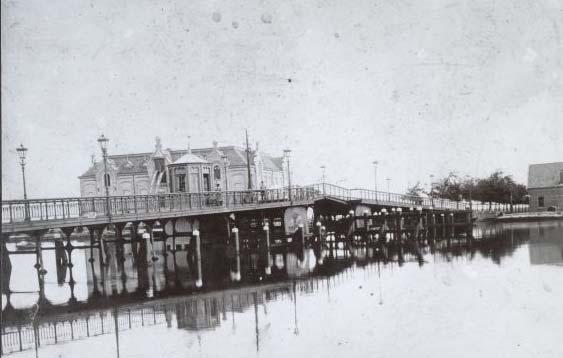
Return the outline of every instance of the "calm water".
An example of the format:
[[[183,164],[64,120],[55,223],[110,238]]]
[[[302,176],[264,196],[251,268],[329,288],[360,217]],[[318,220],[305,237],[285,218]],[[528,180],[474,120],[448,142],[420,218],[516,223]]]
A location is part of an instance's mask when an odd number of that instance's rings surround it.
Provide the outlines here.
[[[162,245],[147,249],[147,257],[156,256],[159,260],[143,265],[135,260],[130,247],[126,246],[123,268],[116,260],[115,249],[110,248],[109,264],[100,271],[97,250],[74,250],[72,276],[76,283],[69,286],[70,269],[57,269],[54,251],[45,251],[43,257],[47,271],[41,286],[34,267],[34,255],[13,255],[9,297],[2,295],[3,324],[2,339],[4,353],[11,357],[297,357],[410,357],[414,355],[425,357],[562,357],[563,293],[563,221],[520,224],[501,224],[477,227],[474,233],[477,239],[471,243],[453,240],[382,253],[369,249],[318,253],[311,249],[272,253],[270,262],[266,252],[244,253],[238,261],[230,249],[208,247],[204,250],[202,266],[203,287],[196,288],[197,264],[188,259],[181,240],[176,243],[181,251],[164,256]],[[91,255],[97,260],[88,262]]]

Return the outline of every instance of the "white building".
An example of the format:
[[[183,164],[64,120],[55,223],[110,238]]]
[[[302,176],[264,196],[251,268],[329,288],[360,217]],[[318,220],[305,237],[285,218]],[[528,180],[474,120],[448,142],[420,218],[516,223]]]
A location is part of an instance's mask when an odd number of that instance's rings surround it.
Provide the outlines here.
[[[248,190],[248,171],[247,154],[244,148],[229,146],[219,147],[215,141],[211,148],[175,150],[163,149],[159,138],[157,136],[154,152],[113,155],[108,156],[107,170],[110,178],[109,191],[111,196],[132,195],[140,195],[176,192],[190,192],[195,193],[204,191],[225,190]],[[250,172],[252,189],[284,187],[286,180],[283,170],[286,166],[283,156],[273,157],[265,153],[260,152],[257,144],[255,149],[250,151]],[[104,166],[102,161],[94,161],[89,169],[79,177],[82,197],[99,196],[104,196],[105,192],[103,179],[104,173]]]

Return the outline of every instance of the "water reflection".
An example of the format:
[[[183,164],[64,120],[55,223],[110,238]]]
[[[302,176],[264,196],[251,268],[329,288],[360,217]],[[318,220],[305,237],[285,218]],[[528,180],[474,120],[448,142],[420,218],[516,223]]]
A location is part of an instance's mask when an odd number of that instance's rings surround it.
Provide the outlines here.
[[[559,222],[544,222],[534,224],[507,223],[474,227],[474,239],[423,240],[396,245],[327,248],[294,246],[289,248],[272,250],[268,247],[239,251],[231,244],[203,246],[200,267],[192,245],[194,240],[178,237],[164,243],[143,241],[128,245],[109,242],[100,250],[75,241],[77,248],[69,255],[56,243],[42,254],[46,274],[42,274],[33,267],[36,258],[28,255],[13,255],[10,260],[2,259],[4,277],[10,285],[3,286],[3,306],[2,349],[4,354],[19,352],[23,355],[49,356],[64,352],[71,356],[74,348],[66,343],[73,341],[103,345],[117,356],[134,356],[135,348],[149,334],[154,338],[152,345],[166,341],[170,335],[177,338],[170,356],[182,356],[197,349],[214,351],[215,344],[224,340],[243,350],[248,350],[248,337],[252,337],[253,350],[271,352],[272,348],[283,352],[287,331],[297,339],[296,344],[305,347],[309,345],[312,321],[322,326],[325,315],[337,314],[333,307],[361,305],[349,295],[343,296],[344,289],[367,290],[377,307],[396,304],[397,267],[409,273],[417,266],[422,274],[424,266],[443,271],[442,264],[473,263],[477,266],[489,261],[501,268],[506,263],[522,265],[563,265],[563,224]],[[522,250],[527,251],[527,263],[518,259]],[[279,344],[272,335],[274,329],[279,335]],[[422,299],[415,296],[411,298],[414,305]],[[369,327],[371,322],[367,321],[356,325]],[[150,349],[139,354],[150,357]],[[177,346],[187,338],[190,344]],[[201,337],[215,343],[205,344]],[[202,277],[203,288],[196,283]],[[224,337],[234,337],[236,344]],[[288,329],[280,332],[278,325]],[[440,279],[447,284],[451,279]]]

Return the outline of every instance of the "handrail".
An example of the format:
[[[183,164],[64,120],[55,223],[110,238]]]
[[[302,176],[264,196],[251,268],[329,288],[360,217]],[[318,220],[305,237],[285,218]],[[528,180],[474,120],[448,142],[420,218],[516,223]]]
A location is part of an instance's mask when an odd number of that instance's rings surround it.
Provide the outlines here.
[[[287,187],[271,189],[251,189],[253,190],[167,193],[124,196],[114,196],[74,197],[2,201],[2,224],[25,222],[34,222],[78,218],[88,218],[129,216],[171,212],[171,213],[186,212],[217,208],[238,208],[249,205],[259,205],[277,203],[308,203],[323,197],[333,197],[345,200],[359,199],[370,203],[399,206],[420,206],[428,208],[444,209],[465,210],[469,208],[469,203],[465,201],[454,201],[436,198],[425,198],[403,194],[378,191],[358,188],[350,189],[328,183],[322,183],[299,187]]]

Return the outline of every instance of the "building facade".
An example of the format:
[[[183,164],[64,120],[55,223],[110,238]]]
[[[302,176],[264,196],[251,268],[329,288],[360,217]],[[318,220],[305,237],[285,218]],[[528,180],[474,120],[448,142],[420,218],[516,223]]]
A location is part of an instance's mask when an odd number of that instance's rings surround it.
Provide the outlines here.
[[[109,194],[113,196],[159,194],[158,193],[188,192],[195,193],[208,191],[239,190],[249,190],[249,170],[246,149],[233,146],[218,146],[216,141],[210,148],[176,150],[163,149],[160,139],[156,137],[155,150],[151,153],[139,153],[115,155],[108,156],[107,169],[109,180]],[[275,188],[285,186],[287,180],[284,171],[286,167],[284,156],[276,157],[260,152],[257,143],[255,148],[249,152],[251,189]],[[105,196],[104,177],[104,162],[93,160],[89,169],[79,177],[81,197]]]
[[[563,162],[557,162],[555,163],[535,164],[529,165],[528,180],[528,192],[530,196],[530,211],[542,211],[550,209],[563,210]]]

